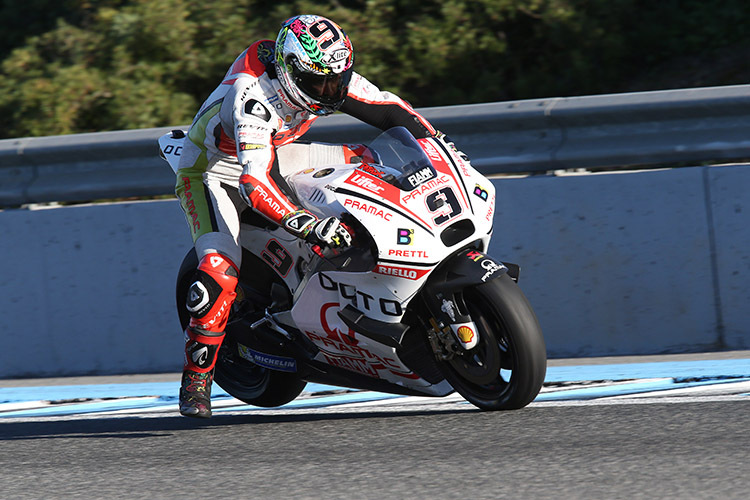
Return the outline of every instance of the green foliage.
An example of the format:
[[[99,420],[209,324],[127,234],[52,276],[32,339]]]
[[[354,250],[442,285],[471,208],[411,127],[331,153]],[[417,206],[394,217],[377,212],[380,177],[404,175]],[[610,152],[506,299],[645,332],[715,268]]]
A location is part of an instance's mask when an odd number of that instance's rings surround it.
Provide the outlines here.
[[[254,40],[275,37],[282,21],[299,13],[316,13],[332,18],[350,34],[355,50],[356,70],[381,87],[397,93],[417,107],[555,96],[579,95],[630,90],[653,90],[662,85],[679,86],[680,81],[664,79],[664,68],[677,61],[699,59],[704,66],[718,50],[733,48],[740,54],[750,51],[750,3],[745,0],[506,0],[280,0],[275,2],[243,0],[209,2],[193,0],[63,0],[59,1],[29,0],[0,3],[0,114],[0,138],[187,124],[237,55]],[[727,71],[681,76],[692,84],[743,84],[750,75],[747,58],[736,56]]]

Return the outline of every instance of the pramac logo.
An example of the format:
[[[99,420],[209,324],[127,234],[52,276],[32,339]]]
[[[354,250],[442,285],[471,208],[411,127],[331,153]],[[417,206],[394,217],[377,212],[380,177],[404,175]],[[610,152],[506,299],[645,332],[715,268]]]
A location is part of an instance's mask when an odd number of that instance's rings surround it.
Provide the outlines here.
[[[385,211],[372,204],[369,205],[363,202],[356,200],[348,198],[344,200],[344,207],[351,207],[358,210],[363,211],[381,218],[387,221],[391,221],[392,214]]]
[[[189,177],[185,176],[182,178],[184,193],[184,210],[188,217],[192,222],[192,229],[194,234],[197,233],[200,228],[199,216],[195,205],[195,201],[193,198],[193,194],[191,190],[191,182]]]

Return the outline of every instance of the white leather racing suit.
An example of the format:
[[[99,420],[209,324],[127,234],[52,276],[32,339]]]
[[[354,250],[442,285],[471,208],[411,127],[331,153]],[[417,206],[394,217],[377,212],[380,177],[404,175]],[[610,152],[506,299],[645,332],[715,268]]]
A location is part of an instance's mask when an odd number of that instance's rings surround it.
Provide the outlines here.
[[[279,224],[285,214],[299,210],[282,190],[282,178],[304,169],[321,165],[346,163],[345,149],[341,145],[293,143],[307,131],[317,117],[305,111],[288,98],[276,77],[273,59],[274,41],[263,40],[253,44],[236,59],[221,83],[203,104],[188,131],[176,180],[176,192],[186,216],[199,258],[212,253],[223,254],[239,268],[241,260],[241,248],[239,242],[240,214],[247,206],[238,192],[240,178],[253,186],[250,198],[254,209],[271,221]],[[407,103],[393,94],[381,91],[360,75],[354,73],[341,111],[383,130],[399,125],[408,128],[417,139],[434,135],[436,130]]]

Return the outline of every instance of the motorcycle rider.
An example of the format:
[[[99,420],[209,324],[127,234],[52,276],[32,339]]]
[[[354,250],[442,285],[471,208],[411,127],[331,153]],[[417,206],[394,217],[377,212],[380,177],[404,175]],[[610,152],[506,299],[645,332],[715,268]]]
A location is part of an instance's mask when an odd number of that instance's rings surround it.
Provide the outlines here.
[[[404,126],[417,138],[436,136],[453,146],[407,103],[394,94],[383,92],[353,70],[354,55],[350,39],[339,26],[327,18],[314,15],[301,15],[285,20],[275,41],[261,40],[254,43],[239,55],[220,84],[202,105],[189,129],[182,152],[176,182],[176,191],[189,226],[199,261],[194,283],[189,287],[187,305],[191,318],[185,333],[185,355],[179,399],[179,411],[186,416],[207,418],[211,416],[210,394],[214,368],[237,285],[242,253],[239,241],[240,215],[248,206],[297,237],[321,246],[346,247],[351,241],[350,230],[334,217],[320,220],[310,212],[299,209],[290,197],[284,177],[301,170],[320,165],[345,163],[360,151],[339,145],[296,142],[318,117],[341,111],[383,130],[396,126]]]

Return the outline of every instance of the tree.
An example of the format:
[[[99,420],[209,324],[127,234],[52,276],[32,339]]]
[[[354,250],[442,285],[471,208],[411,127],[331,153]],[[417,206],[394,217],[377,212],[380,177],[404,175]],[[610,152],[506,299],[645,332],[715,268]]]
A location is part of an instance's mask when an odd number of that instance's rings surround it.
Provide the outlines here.
[[[745,0],[508,0],[302,0],[241,0],[208,2],[195,0],[62,0],[58,2],[28,0],[22,4],[6,2],[0,8],[4,26],[0,39],[0,114],[0,138],[189,124],[200,103],[209,95],[236,56],[254,40],[275,37],[282,21],[299,13],[315,13],[332,18],[350,34],[355,50],[356,70],[383,89],[395,92],[418,107],[677,87],[683,81],[694,85],[743,83],[750,79],[750,4]],[[726,49],[736,56],[725,59],[723,71],[709,71],[714,53]],[[29,7],[39,11],[32,23],[26,22]],[[691,60],[702,71],[685,74]]]

